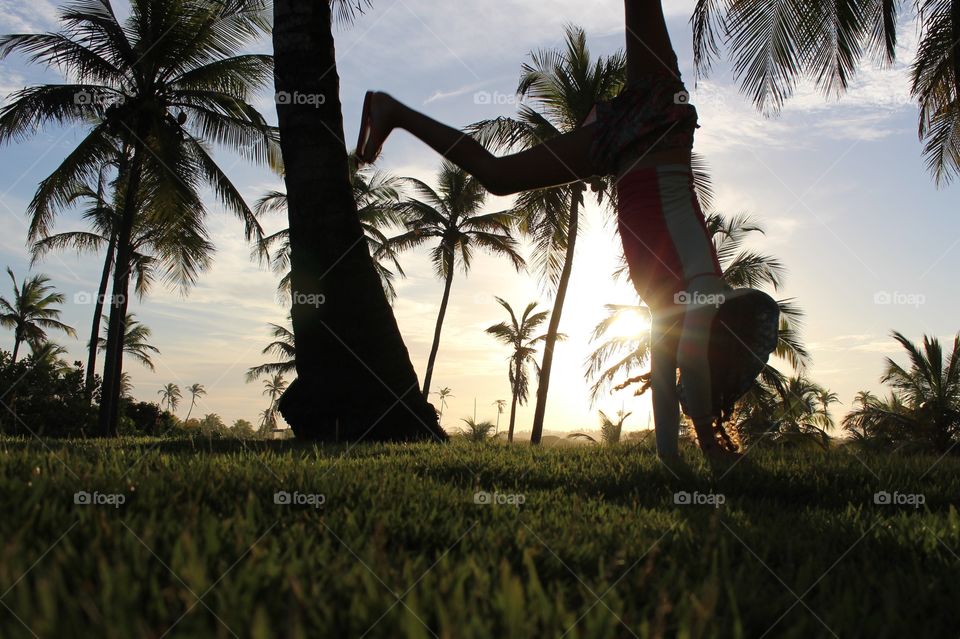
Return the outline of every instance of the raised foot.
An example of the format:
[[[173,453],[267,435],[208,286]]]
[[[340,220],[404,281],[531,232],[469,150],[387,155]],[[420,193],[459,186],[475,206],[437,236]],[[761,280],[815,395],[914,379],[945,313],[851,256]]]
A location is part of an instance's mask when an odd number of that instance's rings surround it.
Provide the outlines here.
[[[361,121],[361,125],[356,150],[357,159],[363,163],[373,163],[379,155],[384,142],[391,130],[390,116],[392,112],[392,99],[387,93],[368,91],[365,96]]]

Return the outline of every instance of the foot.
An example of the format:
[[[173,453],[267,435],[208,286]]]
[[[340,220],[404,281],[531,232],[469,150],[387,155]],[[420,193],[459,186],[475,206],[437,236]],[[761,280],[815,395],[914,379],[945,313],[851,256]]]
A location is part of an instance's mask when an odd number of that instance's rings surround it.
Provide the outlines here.
[[[379,155],[384,142],[392,129],[393,100],[387,93],[367,91],[364,102],[360,130],[357,144],[356,153],[358,160],[363,163],[373,163]]]

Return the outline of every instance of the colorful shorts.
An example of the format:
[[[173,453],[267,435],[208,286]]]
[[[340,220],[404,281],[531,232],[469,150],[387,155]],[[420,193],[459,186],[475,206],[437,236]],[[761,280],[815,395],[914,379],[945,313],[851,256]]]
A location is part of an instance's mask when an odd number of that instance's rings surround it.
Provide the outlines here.
[[[722,275],[715,248],[707,231],[704,217],[694,190],[692,172],[688,165],[670,164],[635,169],[624,175],[617,184],[617,206],[619,231],[632,280],[639,295],[648,306],[655,309],[677,303],[692,278],[704,275]]]

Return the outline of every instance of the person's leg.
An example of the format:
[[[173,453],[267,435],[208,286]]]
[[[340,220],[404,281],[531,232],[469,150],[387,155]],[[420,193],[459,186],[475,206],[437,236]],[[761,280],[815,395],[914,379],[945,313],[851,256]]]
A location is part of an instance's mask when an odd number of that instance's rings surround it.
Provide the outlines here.
[[[626,47],[628,84],[634,84],[637,78],[650,73],[668,73],[679,78],[679,69],[677,59],[670,40],[660,0],[625,0]]]
[[[651,386],[657,453],[662,459],[669,460],[676,459],[679,453],[678,449],[680,420],[679,401],[677,393],[677,353],[683,318],[681,313],[651,308]]]
[[[496,195],[508,195],[513,193],[569,183],[588,178],[597,174],[590,151],[594,136],[595,125],[585,126],[512,155],[497,157],[470,135],[439,122],[403,104],[385,93],[371,92],[367,96],[357,153],[361,161],[372,162],[392,130],[400,128],[409,132],[432,148],[441,155],[479,180],[487,190]]]

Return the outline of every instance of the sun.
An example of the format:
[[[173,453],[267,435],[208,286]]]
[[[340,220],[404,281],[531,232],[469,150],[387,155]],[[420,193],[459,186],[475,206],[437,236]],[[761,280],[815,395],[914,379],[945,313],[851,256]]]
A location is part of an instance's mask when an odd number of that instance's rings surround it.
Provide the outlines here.
[[[613,321],[607,333],[613,337],[621,337],[625,338],[638,337],[649,331],[651,326],[650,319],[648,315],[637,312],[623,312],[617,319]]]

